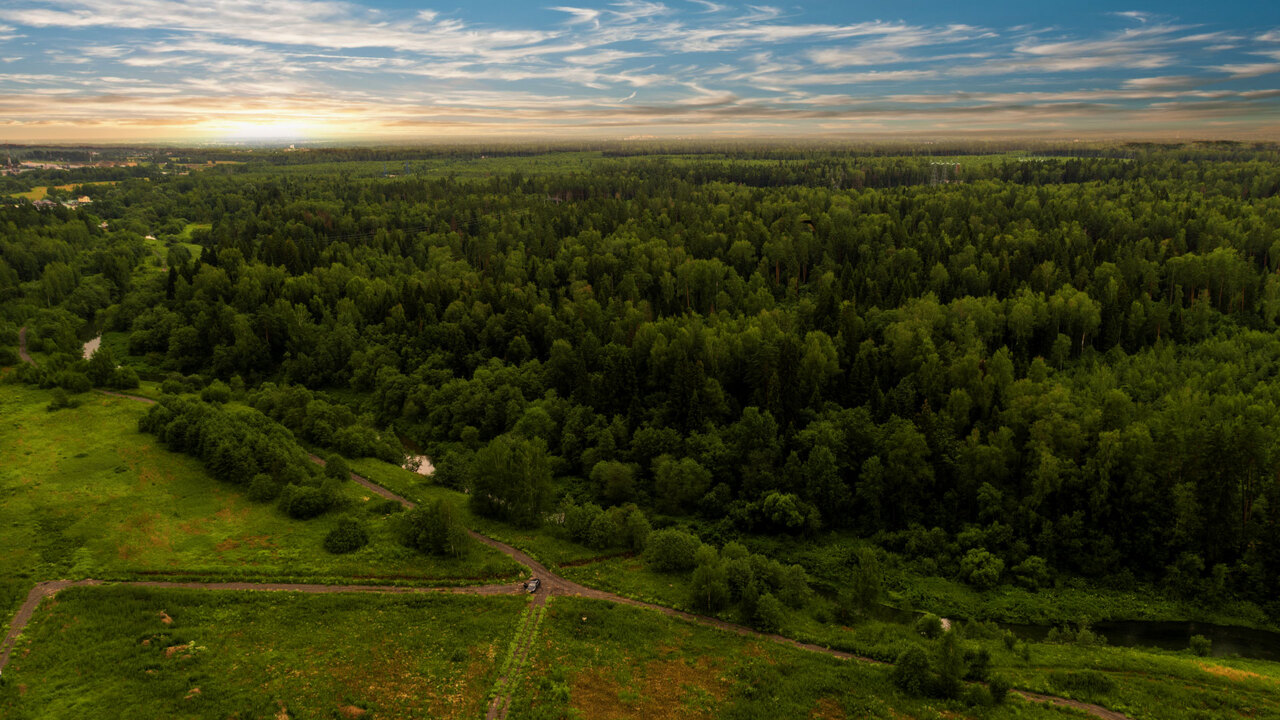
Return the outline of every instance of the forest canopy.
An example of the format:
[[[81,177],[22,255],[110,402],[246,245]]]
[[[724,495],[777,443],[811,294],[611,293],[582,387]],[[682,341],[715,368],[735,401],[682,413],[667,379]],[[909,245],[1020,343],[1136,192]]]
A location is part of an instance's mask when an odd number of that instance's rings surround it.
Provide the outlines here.
[[[1280,217],[1280,166],[1273,146],[1132,146],[1082,157],[1048,147],[1030,155],[956,154],[943,178],[932,169],[942,158],[831,148],[720,148],[712,153],[589,151],[487,157],[300,155],[98,187],[92,208],[37,208],[25,200],[0,208],[0,344],[15,349],[20,325],[43,363],[24,378],[68,388],[87,372],[109,385],[112,365],[78,360],[80,341],[96,332],[117,333],[128,353],[114,360],[175,390],[199,390],[217,380],[274,422],[266,426],[205,403],[159,405],[143,424],[176,448],[214,454],[219,476],[242,484],[266,473],[278,493],[315,484],[276,449],[245,458],[192,441],[205,428],[281,432],[354,456],[397,457],[399,433],[433,456],[440,481],[471,489],[473,510],[523,524],[540,523],[565,497],[602,520],[595,544],[627,546],[630,509],[693,520],[718,545],[747,533],[797,537],[834,529],[871,539],[923,567],[982,587],[1009,581],[1035,587],[1053,573],[1162,582],[1174,592],[1251,599],[1280,615]]]

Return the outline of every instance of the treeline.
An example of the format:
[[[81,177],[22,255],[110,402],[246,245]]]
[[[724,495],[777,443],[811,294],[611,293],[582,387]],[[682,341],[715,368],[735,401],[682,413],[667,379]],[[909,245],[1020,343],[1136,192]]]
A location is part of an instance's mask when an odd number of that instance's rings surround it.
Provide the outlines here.
[[[294,518],[305,519],[317,516],[340,505],[342,501],[338,487],[350,478],[343,464],[332,463],[333,470],[322,474],[308,459],[308,454],[298,445],[289,431],[256,411],[231,409],[199,400],[190,400],[166,395],[139,419],[139,429],[154,435],[170,449],[198,457],[216,479],[244,487],[250,499],[262,502],[277,501],[281,510]]]

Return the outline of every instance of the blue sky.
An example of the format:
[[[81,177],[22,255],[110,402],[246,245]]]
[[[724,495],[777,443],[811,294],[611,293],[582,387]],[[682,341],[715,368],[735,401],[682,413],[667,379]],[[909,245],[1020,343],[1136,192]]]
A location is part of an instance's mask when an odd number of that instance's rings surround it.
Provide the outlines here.
[[[903,137],[922,138],[1019,135],[1054,137],[1230,137],[1280,139],[1280,2],[1114,4],[1102,2],[814,2],[768,5],[711,0],[495,2],[464,4],[298,0],[6,0],[0,6],[0,141],[198,140],[401,140],[486,137]]]

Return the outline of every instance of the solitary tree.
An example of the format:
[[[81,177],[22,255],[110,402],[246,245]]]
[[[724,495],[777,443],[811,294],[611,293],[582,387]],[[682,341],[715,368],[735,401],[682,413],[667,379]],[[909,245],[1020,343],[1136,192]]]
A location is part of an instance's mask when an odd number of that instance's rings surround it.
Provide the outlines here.
[[[539,439],[530,439],[503,434],[475,453],[470,473],[472,482],[470,502],[471,508],[479,514],[505,519],[518,525],[530,527],[537,525],[551,500],[551,471],[545,444]]]

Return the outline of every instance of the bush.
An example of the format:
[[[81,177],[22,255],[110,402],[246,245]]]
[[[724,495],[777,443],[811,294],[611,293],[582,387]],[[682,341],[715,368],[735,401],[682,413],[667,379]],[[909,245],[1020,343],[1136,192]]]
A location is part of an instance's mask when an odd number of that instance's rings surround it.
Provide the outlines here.
[[[1042,557],[1033,555],[1027,557],[1024,561],[1013,567],[1012,571],[1016,578],[1019,585],[1032,590],[1036,590],[1050,584],[1052,576],[1047,563]]]
[[[978,646],[973,648],[965,649],[964,658],[967,667],[966,680],[986,681],[991,662],[991,654],[986,648]]]
[[[287,485],[280,496],[280,508],[291,517],[297,519],[309,519],[322,514],[330,508],[331,500],[322,489],[313,487],[301,487],[294,485]]]
[[[964,700],[966,704],[972,707],[990,707],[995,704],[993,695],[987,686],[980,685],[976,685],[968,687],[964,694]]]
[[[119,390],[137,389],[140,384],[139,378],[135,370],[127,367],[121,367],[115,369],[108,381],[108,387]]]
[[[1005,630],[1001,636],[1002,643],[1008,651],[1013,651],[1017,643],[1017,636],[1012,630]]]
[[[259,474],[254,476],[249,485],[248,492],[248,496],[250,500],[264,503],[269,502],[275,499],[279,496],[281,489],[280,484],[268,475],[264,474]]]
[[[785,610],[783,604],[770,593],[765,593],[759,599],[756,605],[754,621],[756,628],[764,632],[777,632],[781,627],[785,618]]]
[[[961,577],[978,588],[989,588],[998,583],[1004,568],[1004,562],[983,548],[973,548],[968,551],[961,561],[960,566]]]
[[[186,391],[185,384],[178,380],[170,378],[162,382],[161,391],[164,394],[180,394]]]
[[[231,400],[231,391],[229,387],[220,381],[216,380],[202,390],[200,396],[203,401],[224,404]]]
[[[351,471],[346,461],[343,457],[336,455],[332,455],[327,461],[324,470],[325,476],[340,481],[346,481],[350,479],[351,475]]]
[[[1190,638],[1189,647],[1197,656],[1204,657],[1210,655],[1212,648],[1212,644],[1210,640],[1202,635],[1195,635]]]
[[[74,407],[78,406],[78,401],[72,400],[62,388],[56,388],[52,391],[50,403],[46,406],[48,411],[55,411],[61,409]]]
[[[326,550],[334,554],[343,554],[353,552],[368,544],[369,538],[368,531],[362,523],[352,518],[343,518],[338,525],[326,535],[323,543]]]
[[[695,554],[701,543],[699,539],[685,531],[670,528],[649,533],[644,552],[644,558],[651,568],[660,572],[676,572],[689,570],[693,567]]]
[[[941,618],[936,615],[930,613],[926,613],[915,622],[914,629],[921,635],[930,639],[935,639],[941,635],[943,631]]]
[[[1002,704],[1006,699],[1011,686],[1010,681],[1005,676],[997,674],[990,678],[988,687],[990,692],[991,698],[994,704]]]
[[[57,386],[71,393],[76,394],[87,392],[93,388],[93,384],[89,378],[83,373],[72,371],[62,371],[55,376],[54,381]]]
[[[370,505],[370,512],[379,515],[386,516],[405,511],[405,507],[398,501],[390,499],[386,499],[375,502]]]
[[[928,658],[923,649],[913,646],[900,654],[895,662],[891,675],[891,680],[902,692],[912,697],[920,697],[924,695],[931,685],[931,676]]]

